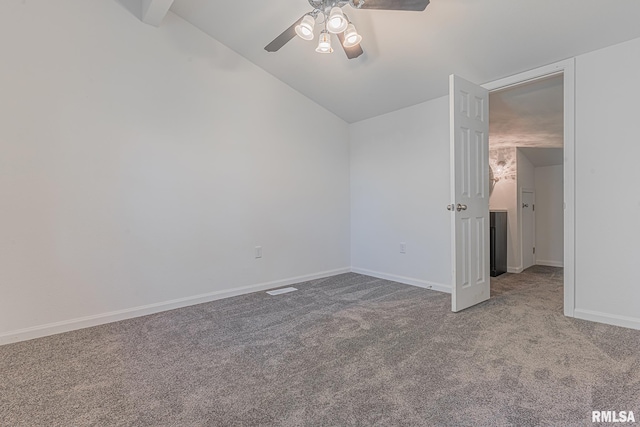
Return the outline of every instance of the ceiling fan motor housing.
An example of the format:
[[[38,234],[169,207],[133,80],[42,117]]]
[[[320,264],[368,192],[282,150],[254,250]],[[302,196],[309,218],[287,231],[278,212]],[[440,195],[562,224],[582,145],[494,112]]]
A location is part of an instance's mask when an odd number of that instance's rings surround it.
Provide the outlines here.
[[[359,8],[363,2],[363,0],[356,0],[352,1],[344,0],[308,0],[310,5],[315,9],[322,11],[327,17],[333,7],[339,7],[341,8],[348,4],[356,8]]]

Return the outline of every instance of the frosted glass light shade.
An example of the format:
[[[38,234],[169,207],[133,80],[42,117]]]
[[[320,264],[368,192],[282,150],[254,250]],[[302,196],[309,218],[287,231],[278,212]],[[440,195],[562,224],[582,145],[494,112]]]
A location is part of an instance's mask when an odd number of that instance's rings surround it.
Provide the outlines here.
[[[362,38],[357,32],[353,24],[348,24],[348,25],[344,33],[344,44],[343,42],[344,47],[352,47],[357,45],[361,42]]]
[[[320,33],[318,47],[316,48],[316,52],[321,53],[329,53],[333,52],[333,50],[331,46],[331,42],[330,35],[326,30],[324,30]]]
[[[327,28],[329,32],[336,34],[342,32],[347,28],[348,22],[343,13],[340,7],[335,6],[331,9],[329,17],[327,24]]]
[[[305,40],[311,40],[314,38],[313,29],[314,31],[315,19],[310,15],[305,15],[302,20],[300,24],[295,27],[295,31],[297,35],[301,38]]]

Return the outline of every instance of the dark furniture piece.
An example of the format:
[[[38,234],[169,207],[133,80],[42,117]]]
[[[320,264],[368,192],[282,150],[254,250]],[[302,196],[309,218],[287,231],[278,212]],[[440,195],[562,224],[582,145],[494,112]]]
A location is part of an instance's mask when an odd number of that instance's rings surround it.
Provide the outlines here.
[[[506,272],[507,270],[507,211],[490,211],[490,276],[495,277]]]

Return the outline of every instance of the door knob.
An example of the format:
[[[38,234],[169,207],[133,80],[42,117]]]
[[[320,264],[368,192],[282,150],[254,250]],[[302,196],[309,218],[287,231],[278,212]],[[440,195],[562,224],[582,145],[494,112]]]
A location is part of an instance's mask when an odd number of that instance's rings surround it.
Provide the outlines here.
[[[457,204],[457,208],[456,206],[457,211],[462,211],[467,209],[467,205],[463,204]]]

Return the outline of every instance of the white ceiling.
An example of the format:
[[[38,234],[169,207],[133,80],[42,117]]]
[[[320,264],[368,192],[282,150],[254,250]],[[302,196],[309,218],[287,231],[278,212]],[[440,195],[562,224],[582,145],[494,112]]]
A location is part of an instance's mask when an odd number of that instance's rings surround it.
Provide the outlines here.
[[[489,142],[492,149],[507,147],[562,147],[564,138],[563,107],[563,75],[544,78],[499,91],[491,92],[489,97],[490,119],[490,125]]]
[[[334,54],[324,55],[315,52],[315,41],[308,42],[296,37],[278,52],[268,53],[262,48],[311,8],[306,0],[251,0],[245,1],[175,0],[170,10],[348,122],[357,121],[445,95],[448,91],[448,75],[454,73],[478,83],[484,83],[640,36],[640,1],[636,0],[433,0],[424,12],[411,12],[345,9],[363,37],[362,46],[365,53],[357,59],[348,60],[338,45]]]
[[[491,150],[517,147],[529,160],[536,167],[560,165],[564,164],[563,147],[563,133],[564,127],[563,118],[563,92],[564,84],[562,75],[559,75],[540,79],[503,90],[491,92],[489,104],[490,110],[490,128],[489,139]]]

